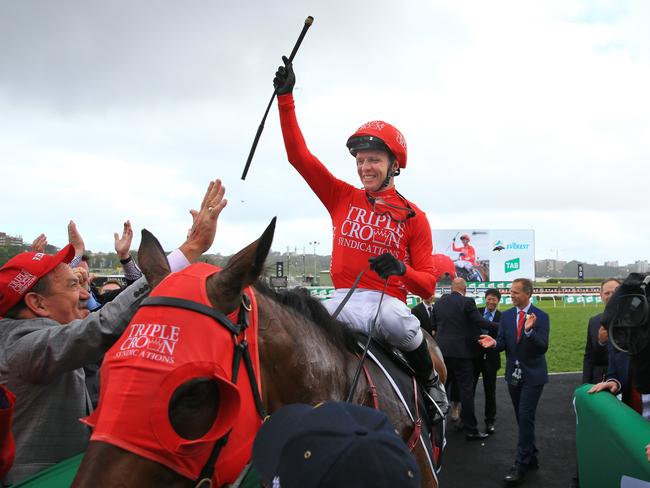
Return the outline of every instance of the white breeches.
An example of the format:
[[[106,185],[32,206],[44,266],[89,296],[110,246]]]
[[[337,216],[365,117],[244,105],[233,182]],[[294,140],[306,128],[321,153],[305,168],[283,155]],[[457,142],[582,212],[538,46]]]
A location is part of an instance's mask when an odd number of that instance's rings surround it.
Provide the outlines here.
[[[454,263],[456,267],[461,268],[468,270],[468,271],[472,269],[472,265],[471,262],[462,260],[458,259],[460,260],[456,260]]]
[[[381,309],[376,324],[373,336],[381,339],[402,351],[411,351],[416,349],[421,343],[423,339],[419,321],[410,311],[409,307],[399,299],[388,295],[384,295],[381,304]],[[353,329],[368,335],[374,318],[376,314],[381,295],[379,291],[363,289],[356,289],[339,314],[337,319],[349,325]],[[336,309],[349,291],[348,289],[337,289],[329,299],[322,302],[331,315]]]

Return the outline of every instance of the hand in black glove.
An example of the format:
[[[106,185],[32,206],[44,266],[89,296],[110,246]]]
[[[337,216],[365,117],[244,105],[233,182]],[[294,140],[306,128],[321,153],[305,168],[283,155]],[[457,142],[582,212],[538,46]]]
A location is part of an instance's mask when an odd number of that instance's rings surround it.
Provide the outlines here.
[[[281,57],[285,65],[279,67],[275,75],[273,82],[277,95],[291,93],[295,84],[295,76],[292,65],[286,56]]]
[[[383,279],[387,278],[394,275],[401,276],[405,274],[406,268],[405,264],[401,261],[397,259],[389,253],[384,253],[384,254],[369,259],[370,269],[374,271]]]

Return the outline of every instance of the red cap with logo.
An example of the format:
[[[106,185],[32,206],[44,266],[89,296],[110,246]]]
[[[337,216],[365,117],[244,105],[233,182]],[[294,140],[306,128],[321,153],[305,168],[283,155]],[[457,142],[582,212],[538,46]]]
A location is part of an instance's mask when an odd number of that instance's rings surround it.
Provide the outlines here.
[[[0,268],[0,317],[8,311],[19,302],[38,280],[50,272],[60,264],[71,262],[75,255],[75,248],[69,244],[55,255],[50,255],[42,253],[26,252],[16,255]]]

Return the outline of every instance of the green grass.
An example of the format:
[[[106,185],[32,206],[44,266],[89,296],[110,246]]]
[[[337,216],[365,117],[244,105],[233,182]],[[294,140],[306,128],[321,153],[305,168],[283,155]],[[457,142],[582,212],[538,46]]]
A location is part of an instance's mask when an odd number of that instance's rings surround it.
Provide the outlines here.
[[[553,303],[548,300],[535,304],[549,314],[550,322],[550,331],[549,348],[546,356],[549,372],[582,371],[583,356],[587,334],[587,324],[590,317],[603,311],[603,304],[595,304],[583,305],[573,304],[564,306],[561,302],[557,302],[557,307],[553,307]],[[497,374],[504,375],[504,367]],[[502,354],[502,363],[505,367],[504,356]],[[500,306],[502,311],[508,308]]]

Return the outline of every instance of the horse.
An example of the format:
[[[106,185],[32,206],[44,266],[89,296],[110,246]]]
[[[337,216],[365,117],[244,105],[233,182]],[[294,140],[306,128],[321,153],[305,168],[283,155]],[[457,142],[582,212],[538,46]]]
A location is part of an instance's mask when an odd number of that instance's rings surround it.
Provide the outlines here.
[[[224,314],[231,314],[239,309],[245,289],[252,290],[257,304],[261,402],[270,415],[282,406],[293,403],[317,404],[324,401],[345,401],[358,365],[357,337],[343,324],[332,319],[317,299],[296,291],[275,292],[259,281],[272,241],[275,225],[274,218],[260,238],[234,255],[222,270],[215,267],[202,286],[214,310]],[[78,488],[101,486],[139,487],[158,486],[181,488],[196,486],[196,479],[191,479],[164,465],[109,442],[91,439],[72,486]],[[206,378],[192,378],[175,391],[168,405],[169,421],[177,433],[186,439],[198,439],[211,429],[217,417],[221,418],[220,401],[224,401],[224,391]],[[378,406],[390,419],[396,430],[406,442],[414,428],[414,424],[380,368],[367,360],[366,366],[377,393]],[[152,290],[171,274],[164,253],[156,238],[144,229],[138,253],[140,266]],[[423,444],[419,441],[413,450],[422,474],[421,487],[437,487],[437,478],[429,463]],[[352,400],[355,403],[373,407],[370,379],[361,374]],[[446,371],[440,350],[429,335],[427,339],[434,364],[442,382],[446,381]],[[108,385],[100,398],[99,411],[114,393],[116,385],[109,380],[113,372],[108,372]],[[234,480],[219,478],[220,487]],[[127,411],[115,414],[127,418],[131,413]]]
[[[488,281],[489,273],[489,267],[481,261],[478,265],[472,266],[469,270],[458,266],[455,267],[457,276],[462,278],[469,282],[483,282]]]

